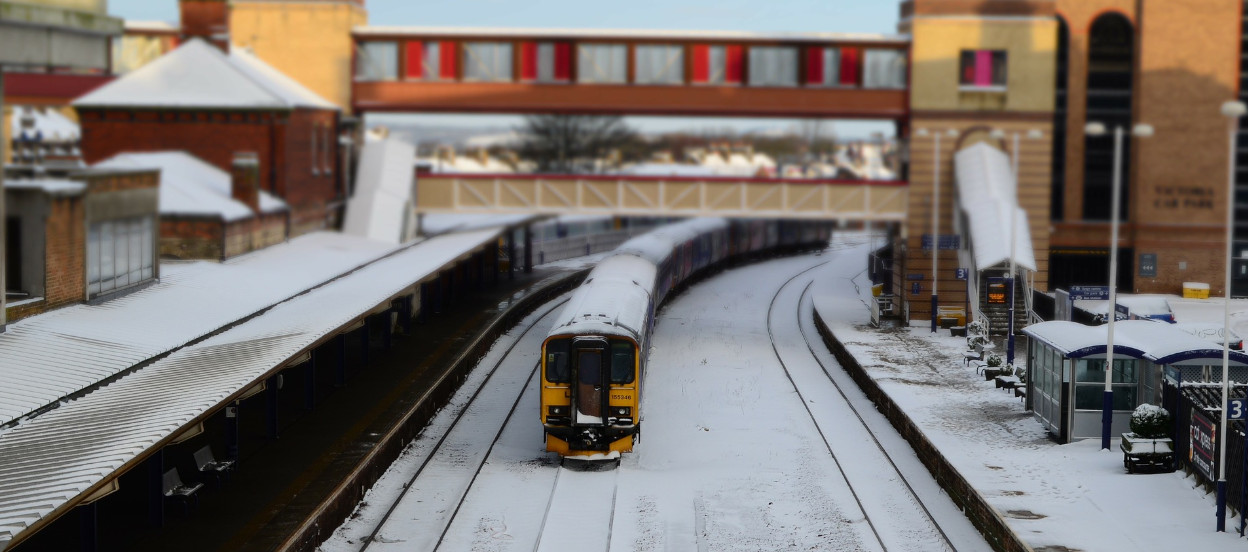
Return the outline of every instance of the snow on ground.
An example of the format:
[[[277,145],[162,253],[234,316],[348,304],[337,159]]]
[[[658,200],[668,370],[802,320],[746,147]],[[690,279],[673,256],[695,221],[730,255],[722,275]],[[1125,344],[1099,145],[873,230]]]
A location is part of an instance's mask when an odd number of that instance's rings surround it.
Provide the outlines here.
[[[927,326],[879,330],[868,326],[869,282],[859,273],[853,280],[858,293],[849,295],[839,278],[821,278],[814,289],[817,308],[838,338],[984,498],[1006,518],[1012,529],[1034,548],[1052,547],[1059,550],[1213,550],[1244,546],[1235,533],[1215,533],[1214,498],[1179,472],[1169,474],[1127,475],[1120,450],[1100,451],[1096,439],[1061,446],[1052,440],[1012,394],[1005,393],[961,363],[966,341],[944,333],[932,334]],[[1220,321],[1221,304],[1209,299],[1190,306],[1179,300],[1174,312],[1180,321],[1193,319],[1195,314],[1215,307]]]

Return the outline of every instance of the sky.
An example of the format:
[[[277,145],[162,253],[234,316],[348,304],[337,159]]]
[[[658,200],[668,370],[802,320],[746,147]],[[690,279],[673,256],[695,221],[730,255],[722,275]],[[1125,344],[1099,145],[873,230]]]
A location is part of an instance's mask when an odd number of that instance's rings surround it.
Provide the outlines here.
[[[439,1],[367,0],[370,25],[454,26],[708,30],[783,32],[895,33],[901,0],[774,0],[767,2],[752,0],[631,0],[625,3],[577,0],[471,0]],[[787,128],[793,124],[791,120],[663,118],[629,118],[629,123],[644,132],[656,133],[668,131],[731,128],[741,132],[757,131],[761,128]],[[414,125],[453,125],[467,127],[515,127],[520,119],[516,117],[466,115],[419,116],[368,116],[365,124]],[[178,21],[177,0],[110,0],[109,14],[131,20]],[[834,133],[845,138],[868,138],[877,131],[891,137],[895,130],[890,122],[856,121],[838,121],[833,124]]]

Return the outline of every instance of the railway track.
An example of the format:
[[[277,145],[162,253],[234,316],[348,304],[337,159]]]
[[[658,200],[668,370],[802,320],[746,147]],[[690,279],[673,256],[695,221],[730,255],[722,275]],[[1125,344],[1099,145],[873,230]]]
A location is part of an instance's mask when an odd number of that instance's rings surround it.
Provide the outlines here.
[[[538,366],[533,353],[537,347],[527,346],[516,351],[517,346],[528,341],[535,328],[543,328],[551,314],[568,300],[564,299],[554,302],[539,315],[529,317],[522,333],[510,343],[497,361],[492,364],[485,378],[454,416],[440,437],[402,487],[403,491],[389,505],[369,534],[360,540],[358,550],[436,550],[442,547],[446,534],[499,439],[527,395]],[[403,539],[387,537],[386,530],[393,524],[402,524]],[[482,439],[481,435],[493,435],[492,439]],[[419,540],[413,541],[410,535],[417,535]]]
[[[792,310],[798,331],[796,337],[789,331],[784,338],[777,337],[777,304],[801,277],[827,264],[823,262],[794,274],[773,295],[767,311],[767,330],[773,352],[837,468],[844,483],[849,489],[879,548],[885,552],[907,550],[926,551],[939,549],[957,551],[957,547],[899,467],[892,452],[882,444],[880,437],[817,353],[802,321],[814,311],[802,307],[809,304],[808,295],[814,279],[810,278],[802,288]],[[831,405],[822,400],[817,404],[807,396],[810,391],[830,385],[843,400]],[[798,353],[799,359],[781,352],[804,346],[804,353]]]

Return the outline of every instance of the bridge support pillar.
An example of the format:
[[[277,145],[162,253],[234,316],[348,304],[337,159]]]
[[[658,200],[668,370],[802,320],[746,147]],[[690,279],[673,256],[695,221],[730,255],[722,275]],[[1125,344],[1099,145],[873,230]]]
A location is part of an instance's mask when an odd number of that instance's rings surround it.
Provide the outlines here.
[[[531,225],[526,225],[524,228],[524,272],[527,274],[532,272],[533,265],[532,261],[533,235]]]

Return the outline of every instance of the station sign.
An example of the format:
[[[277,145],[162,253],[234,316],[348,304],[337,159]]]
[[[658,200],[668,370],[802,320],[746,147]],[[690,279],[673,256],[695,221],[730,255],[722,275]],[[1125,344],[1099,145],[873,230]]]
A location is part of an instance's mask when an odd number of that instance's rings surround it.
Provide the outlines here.
[[[1076,285],[1070,287],[1070,297],[1074,300],[1107,300],[1109,297],[1109,286],[1092,286]]]
[[[1157,255],[1154,253],[1141,253],[1139,260],[1139,277],[1155,278],[1157,275]]]
[[[910,281],[920,281],[924,279],[924,274],[920,273],[908,273],[905,278]]]
[[[939,235],[937,239],[937,247],[941,250],[955,250],[960,249],[960,235]],[[932,250],[932,234],[923,234],[921,237],[921,246],[923,250]]]
[[[957,280],[967,280],[969,276],[969,270],[966,268],[956,268],[955,271],[955,276]]]
[[[1248,417],[1248,399],[1238,398],[1240,399],[1229,399],[1227,406],[1227,416],[1229,420],[1242,420]]]

